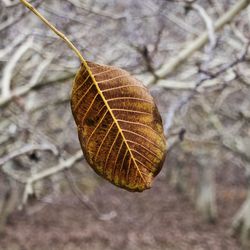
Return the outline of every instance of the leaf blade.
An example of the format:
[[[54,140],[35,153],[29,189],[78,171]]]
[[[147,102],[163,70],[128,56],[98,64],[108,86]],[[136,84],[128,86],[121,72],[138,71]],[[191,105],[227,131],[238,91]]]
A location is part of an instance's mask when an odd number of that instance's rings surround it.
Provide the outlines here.
[[[150,188],[153,177],[160,171],[165,155],[166,145],[160,116],[152,98],[145,87],[131,76],[128,72],[112,66],[100,65],[88,62],[87,65],[82,65],[75,79],[72,92],[71,104],[72,110],[78,129],[79,139],[85,156],[88,162],[97,173],[107,179],[113,184],[131,191],[142,191],[145,189]],[[148,134],[154,140],[150,140]],[[142,155],[147,152],[147,156]]]

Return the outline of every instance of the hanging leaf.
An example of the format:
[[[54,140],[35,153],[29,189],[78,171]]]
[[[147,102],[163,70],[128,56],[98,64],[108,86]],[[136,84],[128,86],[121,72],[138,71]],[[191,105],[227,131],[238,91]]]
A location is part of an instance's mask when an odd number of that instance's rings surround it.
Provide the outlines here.
[[[82,149],[86,159],[92,168],[100,175],[116,185],[131,191],[142,191],[150,187],[154,176],[158,174],[161,169],[165,156],[165,151],[166,147],[161,118],[152,97],[144,86],[127,72],[115,67],[102,65],[86,62],[81,67],[76,76],[73,86],[71,101],[72,112],[78,128],[78,134]]]
[[[127,72],[118,68],[86,62],[84,58],[80,52],[68,38],[54,26],[37,10],[31,4],[25,0],[19,0],[44,22],[52,31],[60,37],[79,58],[82,63],[82,66],[76,76],[73,87],[71,100],[72,112],[78,128],[79,139],[85,156],[88,162],[97,173],[116,185],[131,191],[142,191],[150,187],[153,179],[160,171],[165,157],[166,144],[163,132],[162,122],[156,106],[152,98],[147,89]]]

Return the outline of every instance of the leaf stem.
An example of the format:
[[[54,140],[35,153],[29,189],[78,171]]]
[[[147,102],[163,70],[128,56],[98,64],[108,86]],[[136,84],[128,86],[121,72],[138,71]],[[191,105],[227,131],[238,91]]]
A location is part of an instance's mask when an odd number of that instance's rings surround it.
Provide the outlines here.
[[[20,2],[21,2],[37,16],[49,27],[52,31],[65,41],[68,46],[72,49],[79,58],[82,63],[85,64],[86,64],[86,62],[79,50],[75,47],[73,43],[61,32],[53,25],[43,16],[42,15],[39,11],[28,2],[25,0],[20,0]]]

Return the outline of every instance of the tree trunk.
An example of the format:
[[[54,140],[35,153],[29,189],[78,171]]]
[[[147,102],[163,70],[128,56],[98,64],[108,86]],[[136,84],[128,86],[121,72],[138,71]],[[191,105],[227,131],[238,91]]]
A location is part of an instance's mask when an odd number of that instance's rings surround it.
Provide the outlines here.
[[[214,172],[214,167],[212,163],[211,165],[211,160],[209,160],[207,156],[203,155],[199,155],[201,156],[198,156],[199,168],[199,178],[197,194],[196,201],[196,207],[197,209],[205,220],[209,222],[215,222],[215,221],[217,217],[217,210],[215,193]]]
[[[13,212],[16,207],[18,203],[19,195],[18,189],[16,181],[10,178],[9,178],[7,182],[8,184],[8,189],[4,195],[3,200],[1,203],[0,212],[0,236],[4,231],[4,229],[7,222],[10,214]]]
[[[186,189],[186,182],[185,175],[183,167],[184,162],[177,161],[176,164],[171,171],[170,176],[170,184],[179,192],[184,192]]]
[[[233,220],[232,227],[233,232],[235,235],[239,235],[241,243],[242,243],[243,249],[249,250],[250,248],[250,166],[248,166],[247,173],[247,196],[245,201],[239,210],[236,214]]]

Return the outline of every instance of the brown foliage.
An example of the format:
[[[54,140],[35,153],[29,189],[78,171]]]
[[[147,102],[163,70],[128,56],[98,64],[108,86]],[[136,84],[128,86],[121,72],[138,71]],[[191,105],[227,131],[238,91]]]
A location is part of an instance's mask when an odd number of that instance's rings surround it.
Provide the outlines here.
[[[73,87],[71,100],[72,110],[78,129],[79,139],[85,156],[88,162],[97,173],[116,185],[131,191],[142,191],[150,187],[153,177],[158,174],[162,166],[165,156],[165,151],[166,147],[161,118],[152,97],[144,86],[127,72],[118,68],[114,67],[96,64],[88,62],[81,67],[75,79]]]

